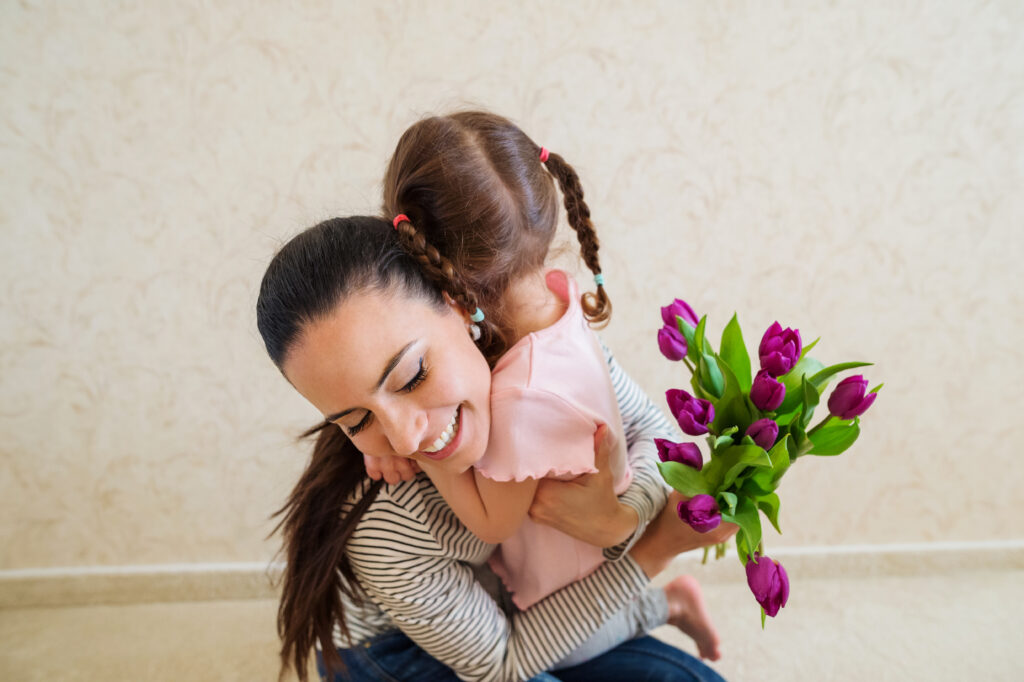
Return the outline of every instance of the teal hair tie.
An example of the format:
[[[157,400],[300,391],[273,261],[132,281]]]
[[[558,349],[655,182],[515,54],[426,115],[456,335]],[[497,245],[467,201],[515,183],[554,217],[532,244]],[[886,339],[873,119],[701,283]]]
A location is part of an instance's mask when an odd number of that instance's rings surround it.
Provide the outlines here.
[[[484,321],[485,317],[484,313],[477,307],[474,313],[469,317],[474,323],[478,323]]]
[[[599,286],[603,286],[605,282],[603,275],[603,274],[599,273],[594,276],[594,280],[597,285]]]

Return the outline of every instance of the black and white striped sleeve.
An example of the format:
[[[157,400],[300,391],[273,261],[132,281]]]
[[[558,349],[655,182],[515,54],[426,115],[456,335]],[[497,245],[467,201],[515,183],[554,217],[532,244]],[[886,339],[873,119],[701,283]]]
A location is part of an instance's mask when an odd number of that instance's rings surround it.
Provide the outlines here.
[[[629,488],[619,497],[620,501],[635,509],[639,517],[638,527],[630,537],[618,545],[603,550],[606,560],[615,561],[622,557],[642,534],[650,520],[661,511],[667,500],[669,489],[657,468],[657,449],[654,443],[654,438],[678,440],[678,434],[664,414],[638,385],[619,365],[608,348],[602,344],[623,422],[633,479]]]
[[[481,543],[459,523],[437,495],[437,503],[411,494],[406,500],[393,496],[377,500],[364,516],[350,542],[349,557],[361,587],[404,633],[431,656],[451,667],[460,679],[476,681],[526,680],[544,671],[580,645],[612,615],[643,591],[649,579],[630,557],[614,563],[605,563],[589,576],[558,591],[525,610],[509,617],[477,582],[469,565],[453,558],[452,543]]]

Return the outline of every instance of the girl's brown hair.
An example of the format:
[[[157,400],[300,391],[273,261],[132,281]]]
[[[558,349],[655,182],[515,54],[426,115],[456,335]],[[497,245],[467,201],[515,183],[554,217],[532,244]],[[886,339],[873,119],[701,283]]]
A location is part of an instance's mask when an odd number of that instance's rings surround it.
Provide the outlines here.
[[[509,120],[491,113],[470,111],[420,120],[403,134],[391,159],[384,179],[384,209],[389,218],[403,214],[409,219],[398,224],[403,246],[424,265],[424,272],[471,314],[478,305],[486,315],[480,347],[492,363],[513,343],[509,313],[501,307],[505,292],[517,278],[543,266],[557,227],[558,209],[554,178],[562,192],[569,224],[576,232],[584,262],[595,275],[601,273],[598,252],[599,244],[576,171],[558,154],[549,152],[546,162],[541,161],[541,148]],[[599,325],[608,321],[612,307],[603,286],[598,285],[596,293],[585,293],[581,301],[587,320]],[[442,255],[448,259],[447,267],[435,265],[443,260]]]

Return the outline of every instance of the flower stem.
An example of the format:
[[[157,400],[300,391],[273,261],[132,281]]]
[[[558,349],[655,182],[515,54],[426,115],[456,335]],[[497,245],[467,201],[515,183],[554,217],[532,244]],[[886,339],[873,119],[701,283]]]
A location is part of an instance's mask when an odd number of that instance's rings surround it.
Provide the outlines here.
[[[834,417],[830,414],[818,424],[808,431],[806,435],[809,437],[818,431],[829,423]]]
[[[683,360],[686,365],[691,372],[691,374],[696,374],[696,370],[694,366],[687,357],[684,357]]]

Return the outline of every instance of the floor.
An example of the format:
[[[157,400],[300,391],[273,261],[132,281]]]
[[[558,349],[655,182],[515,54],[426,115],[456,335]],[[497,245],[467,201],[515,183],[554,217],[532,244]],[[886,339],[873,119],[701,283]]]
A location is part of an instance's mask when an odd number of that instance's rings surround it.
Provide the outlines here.
[[[1024,597],[1024,569],[962,571],[929,575],[808,578],[793,582],[789,605],[761,631],[759,611],[744,583],[733,580],[708,580],[703,589],[723,638],[723,659],[714,666],[727,679],[763,682],[849,680],[1024,680],[1024,632],[1019,619]],[[0,610],[0,680],[47,680],[247,681],[276,679],[275,601],[263,599],[232,601],[212,601]],[[694,647],[678,632],[664,626],[654,633],[694,653]],[[700,565],[685,568],[700,577]]]

